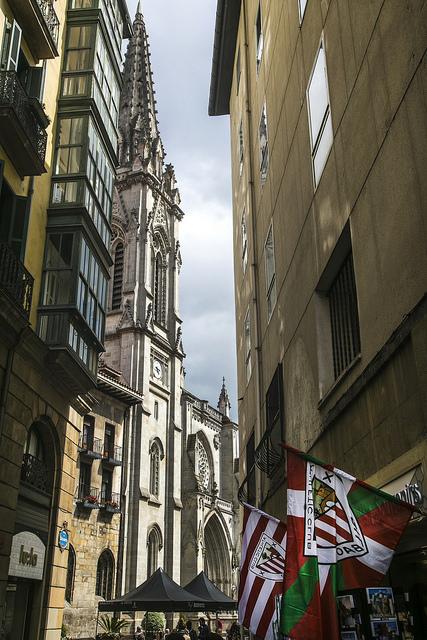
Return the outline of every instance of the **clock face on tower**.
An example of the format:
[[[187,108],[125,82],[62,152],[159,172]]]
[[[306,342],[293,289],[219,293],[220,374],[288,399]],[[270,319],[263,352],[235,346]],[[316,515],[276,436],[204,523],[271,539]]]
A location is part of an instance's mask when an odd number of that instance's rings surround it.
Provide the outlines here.
[[[153,374],[156,379],[160,380],[162,377],[163,371],[162,364],[157,360],[153,360]]]

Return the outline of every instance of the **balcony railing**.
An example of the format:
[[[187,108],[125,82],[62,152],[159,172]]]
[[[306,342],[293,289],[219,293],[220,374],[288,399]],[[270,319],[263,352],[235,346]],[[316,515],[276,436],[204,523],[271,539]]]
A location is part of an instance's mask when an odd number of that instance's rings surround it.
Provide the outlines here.
[[[41,14],[44,19],[49,32],[54,43],[56,48],[58,44],[59,28],[59,20],[57,15],[54,9],[52,0],[34,0],[39,9]]]
[[[83,483],[80,483],[78,487],[76,499],[77,503],[81,506],[85,508],[92,509],[98,509],[100,506],[100,491],[99,489]]]
[[[40,110],[34,108],[34,99],[29,97],[20,82],[15,71],[0,71],[0,143],[6,150],[18,172],[21,176],[32,175],[39,175],[46,171],[44,165],[47,141],[46,124],[37,114]]]
[[[23,460],[21,470],[21,481],[31,486],[38,491],[41,491],[50,495],[52,489],[51,484],[51,479],[49,471],[44,462],[32,455],[27,453],[23,455]]]
[[[0,289],[6,292],[28,320],[31,308],[32,296],[34,279],[17,257],[9,245],[2,243],[0,245]]]
[[[58,53],[59,27],[59,20],[53,5],[53,0],[13,0],[14,9],[18,20],[24,32],[28,44],[35,58],[40,59],[47,59],[56,57]]]
[[[265,432],[255,452],[255,460],[257,467],[271,478],[279,467],[284,458],[283,453],[283,449],[281,446],[282,438],[280,421],[273,426],[273,428]]]
[[[116,513],[120,512],[121,498],[119,493],[115,493],[111,492],[107,489],[102,489],[101,492],[100,504],[101,508],[105,509],[107,512]]]
[[[79,444],[79,449],[81,453],[89,457],[96,458],[102,458],[103,454],[103,444],[101,439],[93,437],[84,433],[81,437]]]
[[[252,467],[248,474],[242,483],[238,491],[238,498],[239,502],[244,503],[255,505],[256,497],[256,484],[255,467]]]
[[[115,465],[122,465],[122,447],[118,446],[113,446],[109,447],[104,444],[103,459],[110,464]]]

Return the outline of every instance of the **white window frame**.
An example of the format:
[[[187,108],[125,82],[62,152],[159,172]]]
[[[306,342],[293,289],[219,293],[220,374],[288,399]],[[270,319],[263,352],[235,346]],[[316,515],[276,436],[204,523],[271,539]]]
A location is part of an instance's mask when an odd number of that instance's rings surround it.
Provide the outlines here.
[[[248,252],[248,240],[247,236],[246,213],[246,209],[244,209],[242,214],[241,223],[241,248],[242,268],[244,274],[247,268]]]
[[[267,309],[267,317],[269,322],[277,301],[276,275],[275,262],[274,240],[273,225],[271,224],[268,230],[264,246],[264,261],[265,267],[266,287]],[[272,266],[271,273],[271,277],[269,277],[268,252],[267,245],[271,243]]]
[[[239,91],[241,76],[241,52],[240,45],[239,45],[236,58],[236,95],[240,94],[239,93]]]
[[[251,325],[250,306],[248,306],[244,321],[244,357],[245,363],[246,385],[249,381],[251,376],[252,371],[251,352]]]
[[[243,119],[241,119],[240,122],[238,134],[239,140],[239,176],[241,176],[243,171],[244,157],[244,148],[243,127]]]
[[[256,15],[255,28],[255,33],[256,55],[256,69],[258,74],[262,59],[263,52],[264,46],[264,36],[263,31],[262,20],[261,1],[258,5],[258,10]],[[260,31],[258,35],[258,17],[259,19],[260,27]]]
[[[6,19],[3,38],[2,49],[2,69],[10,71],[16,71],[18,65],[22,35],[22,29],[15,19],[11,23]],[[12,51],[14,47],[15,42],[16,54],[16,59],[12,57]]]
[[[308,0],[298,0],[298,4],[299,20],[300,24],[302,23],[305,13],[308,2]]]
[[[259,145],[260,157],[260,172],[261,182],[264,183],[267,177],[269,164],[269,156],[268,133],[268,125],[267,112],[266,101],[264,101],[258,128]],[[264,118],[265,124],[265,145],[262,149],[262,141],[261,124]]]
[[[312,164],[314,189],[318,185],[329,155],[333,140],[333,134],[330,103],[330,99],[328,81],[326,55],[323,33],[317,50],[306,92],[307,110],[309,124]],[[313,131],[312,120],[312,112],[310,98],[310,92],[314,76],[318,69],[318,65],[323,63],[325,87],[324,87],[327,98],[327,103],[321,119],[318,131]],[[318,162],[318,155],[319,149],[323,152],[319,155],[320,159],[320,163]],[[328,146],[324,147],[325,142]]]

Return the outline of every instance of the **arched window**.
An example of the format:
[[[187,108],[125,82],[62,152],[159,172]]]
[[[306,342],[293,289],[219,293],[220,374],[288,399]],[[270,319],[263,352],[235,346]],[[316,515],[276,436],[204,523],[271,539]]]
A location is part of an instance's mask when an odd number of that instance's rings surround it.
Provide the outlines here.
[[[153,268],[154,272],[153,283],[153,313],[154,321],[162,325],[165,325],[166,319],[166,270],[163,257],[159,250],[155,255]]]
[[[121,308],[123,281],[124,257],[124,247],[122,242],[119,242],[116,246],[114,254],[114,269],[113,273],[112,296],[112,308],[113,310]]]
[[[154,441],[151,445],[150,450],[150,493],[157,497],[159,496],[160,472],[160,448],[158,442]]]
[[[25,447],[25,453],[40,461],[44,461],[44,449],[41,437],[38,431],[35,427],[31,427],[28,433],[27,439]]]
[[[66,580],[65,599],[68,603],[72,603],[74,584],[75,571],[76,557],[74,549],[70,544],[69,546],[68,554],[67,575]]]
[[[21,472],[21,480],[30,485],[35,489],[47,493],[51,493],[52,487],[52,470],[46,463],[46,452],[41,433],[38,427],[32,426],[29,430],[24,450]]]
[[[161,534],[156,525],[149,532],[147,539],[147,578],[149,578],[157,569],[159,565],[159,552],[162,547]]]
[[[104,550],[99,557],[97,565],[96,584],[96,589],[95,594],[107,600],[112,598],[113,579],[114,567],[114,558],[110,550]]]

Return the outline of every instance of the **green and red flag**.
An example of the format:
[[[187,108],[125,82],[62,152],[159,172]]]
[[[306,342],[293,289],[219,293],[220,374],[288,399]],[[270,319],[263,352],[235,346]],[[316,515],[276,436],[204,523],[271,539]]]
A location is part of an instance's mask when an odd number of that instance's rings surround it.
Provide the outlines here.
[[[288,638],[294,640],[340,640],[335,597],[338,590],[364,588],[379,585],[388,569],[395,549],[414,510],[413,506],[368,485],[344,472],[287,446],[287,537],[285,577],[281,616],[281,631]]]

